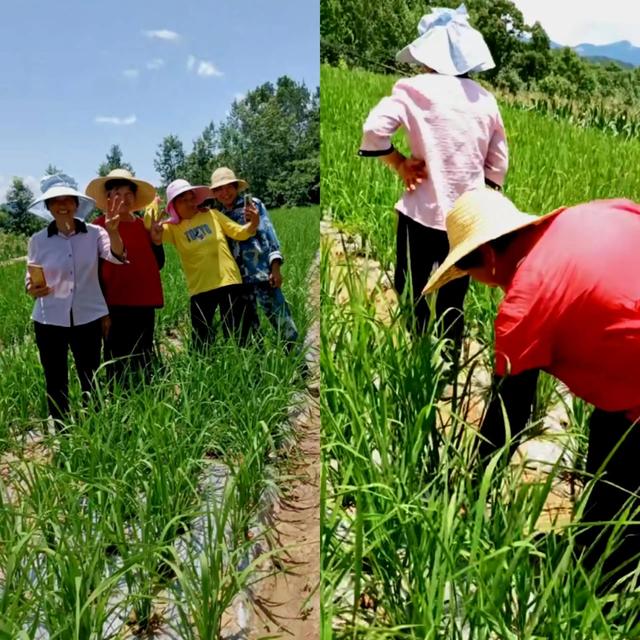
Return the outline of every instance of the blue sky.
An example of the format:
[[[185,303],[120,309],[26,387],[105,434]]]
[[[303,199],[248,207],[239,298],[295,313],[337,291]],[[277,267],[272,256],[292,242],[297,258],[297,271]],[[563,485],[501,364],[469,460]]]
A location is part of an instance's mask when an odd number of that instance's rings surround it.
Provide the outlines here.
[[[163,137],[171,133],[180,136],[188,153],[192,142],[209,122],[223,120],[233,100],[259,85],[286,75],[314,90],[319,82],[319,0],[111,0],[105,3],[92,0],[11,0],[4,2],[0,32],[0,203],[13,176],[21,176],[35,189],[49,162],[76,178],[82,190],[94,175],[112,143],[120,145],[125,160],[132,164],[138,177],[158,182],[152,161]]]

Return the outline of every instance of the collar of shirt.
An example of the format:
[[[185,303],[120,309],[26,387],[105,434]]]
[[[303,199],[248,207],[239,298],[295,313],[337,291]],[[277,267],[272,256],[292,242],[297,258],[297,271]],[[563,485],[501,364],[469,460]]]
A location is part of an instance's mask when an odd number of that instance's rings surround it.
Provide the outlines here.
[[[75,229],[75,233],[87,233],[87,227],[85,222],[79,219],[74,218]],[[58,229],[55,220],[48,225],[47,230],[47,237],[51,237],[54,235],[58,235]]]

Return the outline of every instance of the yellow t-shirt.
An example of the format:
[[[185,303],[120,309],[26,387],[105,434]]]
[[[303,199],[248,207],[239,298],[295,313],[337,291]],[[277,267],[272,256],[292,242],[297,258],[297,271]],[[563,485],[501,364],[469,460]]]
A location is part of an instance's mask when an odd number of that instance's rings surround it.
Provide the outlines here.
[[[236,262],[231,253],[225,236],[238,240],[245,240],[255,234],[244,226],[236,223],[216,209],[197,213],[193,218],[181,221],[177,224],[164,224],[163,241],[174,244],[179,254],[191,296],[225,286],[242,283],[242,279]]]

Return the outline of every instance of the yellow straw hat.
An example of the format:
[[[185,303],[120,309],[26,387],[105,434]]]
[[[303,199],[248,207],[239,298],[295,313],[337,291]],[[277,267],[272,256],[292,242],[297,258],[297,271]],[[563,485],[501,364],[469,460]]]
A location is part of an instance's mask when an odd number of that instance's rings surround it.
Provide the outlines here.
[[[142,180],[135,178],[131,172],[125,169],[113,169],[107,176],[95,178],[90,182],[84,192],[94,199],[98,208],[103,211],[108,208],[107,198],[107,194],[105,186],[108,181],[113,180],[126,180],[133,183],[137,186],[133,208],[134,211],[142,210],[152,202],[156,196],[156,191],[152,184]]]
[[[447,214],[446,225],[450,248],[449,253],[439,268],[433,273],[424,289],[423,294],[431,293],[445,284],[466,274],[456,267],[456,263],[482,245],[514,231],[539,223],[559,213],[562,209],[540,216],[523,213],[507,198],[497,191],[487,188],[468,191],[457,199],[452,210]]]
[[[222,186],[236,182],[238,185],[238,191],[241,192],[247,189],[249,185],[245,180],[237,178],[234,172],[230,168],[224,167],[220,167],[213,172],[211,178],[211,183],[210,188],[215,189]]]

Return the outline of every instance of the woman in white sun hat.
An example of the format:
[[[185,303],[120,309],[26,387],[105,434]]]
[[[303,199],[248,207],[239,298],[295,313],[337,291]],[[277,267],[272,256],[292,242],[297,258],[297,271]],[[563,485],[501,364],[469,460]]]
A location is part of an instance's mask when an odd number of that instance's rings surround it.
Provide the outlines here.
[[[41,187],[42,195],[31,204],[29,211],[51,222],[46,228],[34,234],[29,240],[26,282],[27,293],[35,299],[32,316],[37,346],[45,375],[49,412],[52,418],[63,421],[69,410],[67,352],[71,349],[83,392],[91,392],[93,376],[99,367],[102,335],[101,320],[109,312],[100,286],[98,271],[99,258],[118,265],[126,261],[124,246],[118,230],[119,216],[115,211],[108,211],[104,228],[83,222],[94,207],[95,201],[78,191],[76,182],[68,176],[61,174],[42,178]]]
[[[466,10],[463,4],[458,10],[435,8],[422,18],[418,26],[419,37],[397,54],[397,61],[416,65],[419,71],[418,75],[397,81],[390,96],[384,98],[373,108],[364,124],[360,156],[376,156],[399,174],[407,189],[395,206],[398,214],[397,237],[397,254],[394,284],[400,295],[411,285],[415,312],[415,328],[420,334],[428,328],[430,317],[429,303],[420,295],[430,274],[445,259],[448,249],[444,218],[458,196],[470,189],[488,184],[495,188],[501,188],[507,171],[508,157],[504,128],[496,100],[490,93],[469,77],[468,73],[488,70],[495,66],[489,50],[481,34],[470,26]],[[466,278],[452,283],[440,291],[435,307],[436,319],[445,335],[454,341],[453,357],[462,342],[463,326],[462,306],[469,282]],[[402,126],[407,135],[411,156],[407,158],[394,148],[390,138]]]
[[[111,377],[122,384],[131,378],[149,380],[154,353],[155,311],[163,306],[163,294],[160,273],[165,259],[159,225],[153,224],[147,229],[142,218],[133,213],[142,210],[154,201],[156,191],[152,184],[135,177],[127,169],[114,169],[107,176],[94,178],[86,187],[86,194],[93,198],[101,211],[107,212],[117,200],[119,204],[117,212],[120,218],[119,230],[127,247],[127,265],[116,267],[108,262],[102,263],[100,272],[104,295],[109,309],[109,321],[104,338],[105,360],[111,361],[109,367]],[[104,227],[106,223],[106,213],[95,219],[95,224]]]
[[[163,232],[162,239],[175,245],[179,255],[189,290],[193,345],[201,350],[214,340],[213,322],[216,311],[220,310],[223,331],[225,336],[236,335],[242,344],[246,341],[255,323],[255,305],[251,306],[245,293],[238,266],[231,253],[227,239],[244,240],[254,235],[259,223],[259,216],[255,205],[246,208],[248,223],[240,225],[215,209],[200,209],[201,203],[214,198],[211,189],[205,186],[194,186],[184,179],[176,179],[167,186],[167,211],[170,217],[162,226]]]
[[[488,189],[470,191],[459,198],[447,218],[447,232],[452,250],[428,282],[425,292],[429,293],[465,275],[505,291],[495,319],[495,373],[493,397],[479,432],[483,439],[478,451],[482,465],[507,443],[506,414],[512,438],[507,452],[512,455],[531,415],[539,371],[545,371],[562,381],[574,394],[596,407],[590,417],[586,473],[605,475],[594,483],[582,518],[590,522],[613,521],[627,500],[632,498],[630,519],[639,520],[640,469],[637,462],[640,444],[640,316],[640,204],[624,199],[600,200],[560,209],[539,217],[522,213],[506,197]],[[605,561],[603,574],[612,571],[605,588],[632,568],[640,551],[640,524],[623,526],[620,547]],[[601,559],[613,528],[591,526],[578,536],[580,544],[588,549],[587,567]]]

